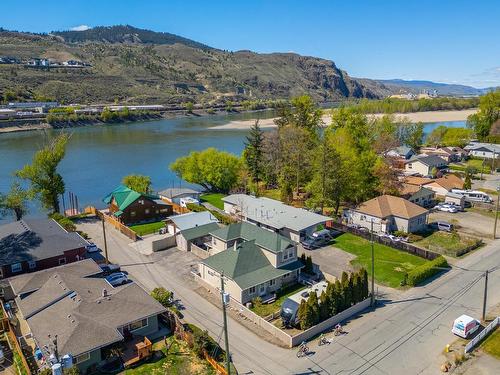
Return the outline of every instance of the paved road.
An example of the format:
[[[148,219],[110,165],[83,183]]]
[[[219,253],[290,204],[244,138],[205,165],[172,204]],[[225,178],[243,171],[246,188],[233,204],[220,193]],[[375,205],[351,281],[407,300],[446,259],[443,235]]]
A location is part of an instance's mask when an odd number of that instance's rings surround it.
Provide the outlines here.
[[[333,343],[319,348],[314,341],[310,343],[311,355],[306,358],[296,359],[295,351],[277,347],[265,341],[235,321],[229,318],[229,340],[234,361],[241,374],[439,374],[440,355],[445,345],[455,339],[450,330],[453,319],[465,312],[479,318],[481,314],[483,283],[480,272],[475,271],[500,265],[500,240],[496,240],[458,263],[459,268],[455,268],[426,286],[415,288],[405,293],[397,300],[381,301],[379,308],[347,323],[347,335],[335,338]],[[184,274],[190,265],[195,265],[196,259],[190,254],[170,250],[148,256],[138,253],[121,234],[108,226],[108,242],[111,261],[119,263],[141,284],[147,289],[160,285],[173,290],[186,308],[184,312],[186,320],[205,328],[216,338],[221,334],[221,311],[192,291],[193,287]],[[500,303],[500,270],[491,274],[488,304],[490,307]],[[96,243],[102,246],[102,238],[98,224],[81,224],[81,229],[89,233]]]

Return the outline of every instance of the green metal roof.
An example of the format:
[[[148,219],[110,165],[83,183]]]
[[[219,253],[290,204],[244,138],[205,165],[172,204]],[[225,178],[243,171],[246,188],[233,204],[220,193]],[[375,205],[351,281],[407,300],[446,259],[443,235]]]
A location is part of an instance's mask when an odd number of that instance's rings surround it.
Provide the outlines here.
[[[188,241],[208,235],[211,232],[218,229],[219,227],[217,223],[213,222],[191,228],[187,229],[181,231],[182,236]]]
[[[280,252],[289,247],[295,245],[292,241],[279,234],[246,222],[242,222],[240,223],[236,223],[217,230],[213,232],[211,232],[212,236],[216,237],[226,242],[235,239],[242,239],[246,241],[250,241],[255,240],[255,244],[274,253]]]
[[[113,213],[113,215],[117,217],[121,216],[123,213],[123,211],[119,210]]]
[[[253,240],[241,243],[235,250],[231,249],[225,250],[202,261],[207,266],[213,269],[236,282],[240,288],[245,289],[258,285],[267,281],[284,275],[293,270],[304,267],[300,261],[294,262],[282,268],[274,268],[262,251]]]
[[[135,191],[123,185],[120,185],[104,198],[103,202],[109,205],[114,198],[117,205],[120,211],[124,211],[127,207],[138,199],[138,198],[143,197],[151,199],[159,199],[159,197],[155,195],[147,194],[143,194]]]

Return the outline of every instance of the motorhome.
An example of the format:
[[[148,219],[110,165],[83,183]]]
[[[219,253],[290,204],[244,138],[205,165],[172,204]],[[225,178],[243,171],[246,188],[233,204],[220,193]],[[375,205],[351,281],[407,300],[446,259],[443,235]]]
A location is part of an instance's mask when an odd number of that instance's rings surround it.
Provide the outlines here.
[[[307,301],[311,293],[315,292],[319,300],[322,292],[326,290],[328,284],[327,281],[322,281],[315,284],[308,288],[302,290],[292,295],[285,300],[282,304],[280,314],[282,320],[285,326],[289,327],[297,325],[299,321],[298,316],[298,311],[301,301]]]
[[[473,202],[482,202],[489,203],[493,202],[492,198],[487,194],[481,191],[468,190],[452,189],[451,192],[460,195],[464,196],[466,201]]]

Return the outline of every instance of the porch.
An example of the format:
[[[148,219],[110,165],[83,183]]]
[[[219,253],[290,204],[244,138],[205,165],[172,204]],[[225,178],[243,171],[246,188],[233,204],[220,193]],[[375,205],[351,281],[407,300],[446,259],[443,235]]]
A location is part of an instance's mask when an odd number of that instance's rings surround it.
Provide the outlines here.
[[[141,360],[149,358],[152,354],[152,344],[148,337],[142,337],[138,336],[133,338],[130,340],[125,342],[121,357],[125,368],[129,367],[141,361]]]

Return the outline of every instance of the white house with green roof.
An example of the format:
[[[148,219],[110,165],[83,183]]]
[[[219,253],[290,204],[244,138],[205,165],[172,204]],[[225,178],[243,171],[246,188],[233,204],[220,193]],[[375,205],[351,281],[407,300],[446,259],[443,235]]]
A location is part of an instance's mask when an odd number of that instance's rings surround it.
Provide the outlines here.
[[[220,287],[220,278],[223,273],[226,282],[225,287],[234,300],[244,304],[259,296],[263,297],[273,294],[283,286],[296,283],[303,265],[297,258],[297,248],[294,242],[278,234],[245,222],[230,225],[211,232],[212,240],[210,251],[211,256],[203,260],[199,265],[199,272],[201,279],[215,288]]]

